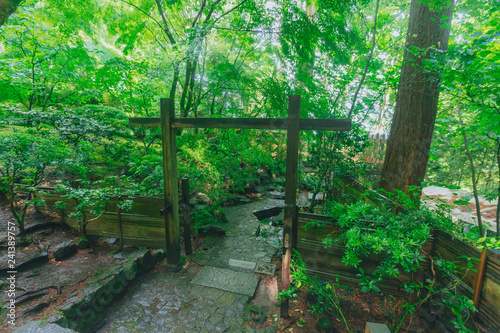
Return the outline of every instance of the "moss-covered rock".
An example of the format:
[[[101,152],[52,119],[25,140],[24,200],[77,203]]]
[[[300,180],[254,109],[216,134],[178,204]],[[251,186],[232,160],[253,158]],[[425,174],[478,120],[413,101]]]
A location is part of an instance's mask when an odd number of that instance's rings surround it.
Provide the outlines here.
[[[137,260],[129,260],[124,263],[123,264],[122,266],[124,270],[123,271],[124,277],[126,281],[130,281],[134,280],[138,273],[139,266],[138,265]]]
[[[77,250],[77,246],[71,241],[67,241],[58,245],[55,249],[53,254],[54,258],[58,261],[60,261],[70,256],[76,252]]]

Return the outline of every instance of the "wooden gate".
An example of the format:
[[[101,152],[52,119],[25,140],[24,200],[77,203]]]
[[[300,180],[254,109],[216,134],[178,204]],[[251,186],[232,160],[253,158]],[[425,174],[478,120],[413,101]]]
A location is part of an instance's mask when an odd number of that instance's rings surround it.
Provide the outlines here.
[[[290,269],[291,251],[297,244],[298,209],[296,204],[296,200],[299,142],[300,130],[350,131],[351,127],[351,119],[300,119],[300,95],[289,97],[288,118],[175,118],[175,101],[171,99],[161,99],[161,118],[129,118],[130,127],[161,127],[162,135],[163,166],[164,174],[164,206],[161,215],[165,217],[165,227],[167,258],[167,264],[173,270],[180,270],[180,230],[179,219],[176,144],[176,128],[224,128],[249,129],[287,130],[286,176],[285,189],[285,201],[282,270],[282,277],[281,286],[282,290],[288,290],[290,282]],[[288,314],[288,299],[281,303],[281,315],[285,318]]]

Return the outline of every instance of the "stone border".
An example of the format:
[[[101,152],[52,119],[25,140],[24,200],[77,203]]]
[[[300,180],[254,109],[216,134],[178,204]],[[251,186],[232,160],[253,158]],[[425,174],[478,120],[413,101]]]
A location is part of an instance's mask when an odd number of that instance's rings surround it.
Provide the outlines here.
[[[64,328],[83,333],[93,332],[103,325],[106,308],[115,300],[125,293],[129,284],[140,274],[148,271],[158,262],[165,258],[165,250],[161,249],[152,251],[147,249],[140,249],[128,255],[124,259],[97,272],[86,282],[86,287],[78,291],[79,294],[67,300],[63,306],[59,307],[53,315],[47,322]],[[19,328],[14,332],[24,332],[23,327],[31,324],[27,323]]]

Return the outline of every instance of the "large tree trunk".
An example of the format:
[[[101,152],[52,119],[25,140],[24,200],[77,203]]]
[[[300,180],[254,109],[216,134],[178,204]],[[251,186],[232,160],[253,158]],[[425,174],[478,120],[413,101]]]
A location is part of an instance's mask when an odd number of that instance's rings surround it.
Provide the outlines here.
[[[0,27],[2,26],[11,14],[15,12],[15,11],[23,0],[0,0]]]
[[[380,187],[391,192],[397,189],[406,192],[408,187],[412,185],[419,186],[424,177],[428,160],[430,147],[437,111],[439,92],[438,86],[445,53],[447,48],[453,9],[453,0],[433,1],[434,5],[441,4],[441,8],[429,9],[427,1],[412,0],[404,57],[396,100],[396,104],[381,177]]]

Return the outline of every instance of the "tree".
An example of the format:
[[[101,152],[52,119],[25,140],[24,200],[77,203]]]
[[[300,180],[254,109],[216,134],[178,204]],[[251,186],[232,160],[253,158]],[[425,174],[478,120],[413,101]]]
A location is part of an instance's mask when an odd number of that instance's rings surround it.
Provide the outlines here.
[[[380,187],[388,191],[400,190],[406,193],[408,186],[420,186],[424,178],[426,170],[437,111],[440,76],[448,44],[453,7],[453,2],[449,0],[426,1],[412,0],[404,57],[396,100],[396,104],[382,172]]]
[[[11,14],[15,12],[18,7],[23,1],[24,0],[0,0],[0,27],[2,26]]]
[[[450,62],[443,78],[447,96],[452,102],[462,106],[468,112],[460,112],[458,119],[470,166],[472,186],[474,193],[478,215],[479,235],[483,236],[478,195],[479,180],[482,180],[481,193],[492,199],[500,198],[500,100],[499,96],[500,90],[498,83],[500,76],[498,61],[500,57],[497,40],[497,32],[500,4],[496,2],[486,2],[473,4],[478,7],[470,8],[468,15],[462,18],[460,37],[461,43],[452,46]],[[497,205],[496,223],[497,237],[500,236],[500,201]],[[478,15],[484,19],[479,23]],[[481,174],[485,175],[484,180],[480,179]],[[474,164],[477,166],[475,171]]]
[[[60,140],[52,138],[44,138],[26,133],[14,132],[14,133],[0,137],[0,159],[2,162],[0,165],[0,191],[4,191],[8,200],[11,212],[18,225],[19,231],[19,235],[23,241],[26,240],[25,219],[28,207],[32,205],[43,204],[43,202],[35,197],[36,187],[44,180],[44,176],[48,167],[58,162],[63,161],[68,152],[67,148]]]
[[[82,181],[76,189],[66,184],[58,184],[56,191],[65,194],[63,195],[66,199],[75,201],[74,211],[67,216],[76,218],[78,220],[79,230],[92,246],[94,245],[89,236],[87,230],[88,224],[99,220],[105,214],[112,199],[116,199],[118,212],[132,210],[133,201],[129,199],[138,193],[138,185],[128,179],[124,179],[113,176],[109,176],[104,179],[93,182],[87,181]],[[56,204],[58,209],[66,209],[66,203],[59,200]],[[121,239],[121,246],[123,246],[123,239]]]
[[[83,100],[82,95],[87,94],[91,83],[90,77],[95,63],[85,46],[77,25],[64,19],[61,14],[53,14],[48,4],[40,3],[38,5],[28,4],[18,9],[18,11],[2,29],[0,36],[0,42],[3,46],[3,50],[0,54],[0,100],[19,103],[28,111],[39,107],[44,111],[48,107],[62,102],[70,104],[76,99]]]

